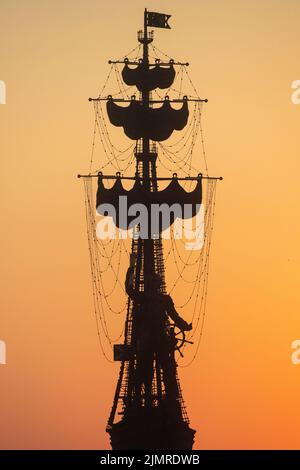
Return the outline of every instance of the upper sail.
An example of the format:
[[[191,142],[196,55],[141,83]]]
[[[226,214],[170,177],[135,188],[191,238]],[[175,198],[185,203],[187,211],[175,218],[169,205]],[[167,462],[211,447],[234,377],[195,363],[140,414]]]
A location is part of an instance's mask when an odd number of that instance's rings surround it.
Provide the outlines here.
[[[162,141],[168,139],[175,130],[182,130],[187,124],[189,112],[188,109],[187,99],[184,99],[181,109],[176,109],[172,108],[168,99],[165,99],[162,106],[158,108],[152,108],[144,107],[141,102],[133,99],[127,107],[119,106],[110,98],[107,102],[107,112],[110,121],[113,125],[123,127],[125,133],[131,140],[137,140],[143,137],[148,138],[154,141]]]
[[[175,78],[175,70],[173,64],[171,60],[168,66],[161,66],[157,60],[155,67],[146,68],[144,63],[140,62],[138,66],[133,68],[129,67],[127,62],[125,60],[125,65],[122,71],[122,77],[125,83],[130,86],[136,86],[139,91],[149,91],[153,90],[157,88],[164,89],[168,88],[172,85]]]

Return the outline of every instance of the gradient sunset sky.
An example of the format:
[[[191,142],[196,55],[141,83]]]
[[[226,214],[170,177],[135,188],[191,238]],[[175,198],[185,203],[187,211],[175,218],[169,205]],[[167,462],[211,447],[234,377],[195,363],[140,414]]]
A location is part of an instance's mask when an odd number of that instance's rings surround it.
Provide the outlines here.
[[[203,125],[210,174],[222,175],[224,180],[218,187],[212,250],[206,325],[199,355],[191,367],[179,371],[192,428],[197,429],[195,449],[299,449],[300,394],[300,367],[291,363],[291,343],[300,337],[300,250],[299,185],[300,155],[300,106],[291,102],[291,83],[300,78],[300,0],[249,0],[169,1],[33,0],[1,0],[0,79],[7,84],[7,104],[0,105],[1,203],[1,293],[0,338],[7,344],[7,365],[0,365],[0,449],[109,449],[109,442],[105,427],[112,403],[119,365],[106,363],[100,354],[93,311],[82,182],[76,179],[77,173],[88,171],[94,115],[88,97],[97,95],[108,74],[107,60],[120,57],[137,45],[136,31],[143,27],[143,8],[171,14],[171,30],[155,30],[155,45],[176,59],[190,62],[189,71],[200,95],[210,99],[203,112]],[[127,266],[124,260],[122,277]]]

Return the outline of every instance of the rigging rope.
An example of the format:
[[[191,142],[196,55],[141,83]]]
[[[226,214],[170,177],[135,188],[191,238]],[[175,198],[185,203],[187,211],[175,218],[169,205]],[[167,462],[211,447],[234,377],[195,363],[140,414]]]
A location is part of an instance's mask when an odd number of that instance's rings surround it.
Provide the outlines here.
[[[86,220],[92,281],[94,311],[96,319],[97,331],[101,351],[107,361],[112,362],[111,355],[114,343],[120,339],[124,333],[124,327],[116,338],[112,337],[106,312],[121,316],[126,310],[128,303],[120,270],[122,263],[122,254],[126,255],[126,264],[128,263],[129,251],[123,238],[104,240],[97,238],[93,187],[93,178],[84,178]],[[179,360],[179,367],[188,367],[195,359],[198,353],[205,323],[206,314],[209,259],[215,207],[216,181],[207,179],[204,222],[205,226],[204,243],[200,253],[192,250],[185,256],[181,255],[180,247],[185,242],[175,239],[173,226],[171,232],[170,247],[164,258],[167,269],[171,261],[175,271],[175,280],[170,289],[169,295],[181,284],[192,287],[176,308],[183,309],[192,304],[192,316],[193,330],[187,333],[187,340],[195,340],[195,352],[190,361],[184,364]],[[192,171],[200,172],[199,159],[195,162],[194,155],[197,138],[199,133],[205,174],[208,174],[206,153],[202,123],[202,103],[196,102],[190,115],[189,121],[182,135],[172,140],[168,144],[157,142],[161,153],[158,157],[159,163],[169,172],[179,171],[190,177]],[[126,173],[135,161],[134,148],[135,142],[121,149],[112,142],[105,119],[102,101],[94,101],[94,110],[95,114],[89,168],[90,174],[112,167],[119,172]],[[114,74],[117,91],[110,95],[129,99],[133,86],[124,86],[118,64],[112,64],[99,95],[102,98]],[[194,98],[199,96],[185,65],[180,65],[172,85],[165,93],[165,96],[172,92],[176,94],[177,100],[182,98],[185,78],[187,78],[193,94],[185,94],[189,97]],[[97,137],[100,141],[104,155],[101,159],[101,167],[93,171],[95,156]],[[152,44],[153,58],[158,58],[162,55],[168,59],[172,58]],[[135,54],[135,62],[141,51],[141,43],[120,60]],[[126,302],[118,309],[114,308],[111,303],[111,298]],[[113,279],[107,289],[105,280],[111,279],[111,275]],[[163,94],[154,90],[159,99],[163,99]],[[183,185],[191,187],[193,181],[187,181]],[[182,347],[185,351],[186,344]]]
[[[216,194],[216,181],[210,181],[209,184],[211,186],[210,190],[210,208],[207,220],[206,238],[205,242],[206,246],[205,255],[204,279],[202,286],[201,297],[200,304],[198,308],[198,314],[196,320],[196,326],[187,335],[187,341],[196,338],[196,344],[195,351],[190,361],[184,364],[181,364],[182,358],[178,359],[179,367],[185,368],[191,365],[197,357],[203,335],[206,317],[207,296],[208,290],[208,284],[209,264],[214,218],[215,214]],[[198,282],[198,289],[195,300],[192,322],[194,321],[198,303],[200,287],[200,282]],[[196,336],[196,334],[200,325],[200,331]],[[185,350],[186,345],[185,343],[184,348]]]

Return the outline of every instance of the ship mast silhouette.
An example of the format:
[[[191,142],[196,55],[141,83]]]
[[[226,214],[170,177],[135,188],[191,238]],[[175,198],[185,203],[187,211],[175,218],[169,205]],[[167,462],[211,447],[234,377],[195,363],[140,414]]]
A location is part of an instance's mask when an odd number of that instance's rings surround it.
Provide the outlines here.
[[[188,343],[194,343],[186,338],[186,333],[194,327],[178,315],[171,297],[166,292],[165,267],[161,232],[167,227],[162,223],[153,229],[150,215],[147,233],[141,233],[139,225],[135,225],[131,248],[131,260],[125,283],[128,300],[123,344],[114,344],[114,360],[122,362],[112,407],[107,426],[113,449],[192,449],[195,431],[190,428],[177,371],[176,351],[182,354],[181,349]],[[98,181],[96,204],[99,214],[108,215],[102,208],[108,203],[113,205],[116,210],[115,225],[124,230],[129,229],[130,219],[124,222],[121,213],[120,196],[126,196],[128,205],[143,203],[151,214],[151,204],[167,204],[170,208],[174,203],[183,208],[187,203],[192,207],[191,218],[198,212],[202,199],[202,184],[204,179],[214,182],[218,179],[200,174],[181,178],[175,173],[170,177],[158,178],[156,166],[158,154],[156,142],[161,142],[169,138],[175,130],[182,131],[187,124],[189,115],[188,101],[206,102],[206,99],[184,97],[172,100],[167,96],[163,99],[152,99],[152,91],[156,89],[169,89],[175,80],[175,65],[189,65],[173,61],[162,62],[158,59],[152,64],[149,59],[149,45],[153,40],[153,31],[149,32],[148,27],[170,28],[168,22],[170,15],[144,11],[144,30],[138,32],[138,41],[142,44],[143,54],[140,60],[109,61],[112,63],[123,63],[122,78],[126,85],[135,86],[141,94],[139,100],[134,96],[129,99],[108,97],[90,98],[94,102],[106,100],[107,115],[112,125],[122,128],[127,137],[136,141],[134,153],[136,164],[135,175],[125,177],[119,172],[115,175],[106,175],[99,171],[96,175],[79,175],[87,178],[97,175]],[[186,192],[180,184],[181,180],[197,182],[194,190]],[[126,179],[134,180],[133,188],[126,190],[121,182]],[[158,186],[160,180],[171,180],[165,189],[159,191]],[[107,188],[103,180],[114,180],[112,187]],[[182,104],[178,110],[172,107],[171,102]],[[117,102],[128,103],[128,106],[120,106]],[[174,222],[174,217],[169,220],[169,226]],[[87,201],[91,205],[91,193]]]

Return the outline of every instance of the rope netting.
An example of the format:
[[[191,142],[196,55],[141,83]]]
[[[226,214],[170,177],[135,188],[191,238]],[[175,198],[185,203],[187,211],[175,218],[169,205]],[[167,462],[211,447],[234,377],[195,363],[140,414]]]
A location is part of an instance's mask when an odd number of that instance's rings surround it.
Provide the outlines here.
[[[186,339],[195,345],[189,346],[185,343],[182,350],[185,354],[185,358],[178,357],[180,367],[186,367],[194,361],[199,351],[206,315],[209,265],[216,195],[216,180],[208,179],[204,188],[203,217],[194,229],[194,233],[203,234],[203,244],[201,249],[186,249],[186,240],[178,239],[173,225],[170,231],[170,240],[166,240],[164,257],[167,276],[172,278],[168,292],[175,299],[178,291],[180,295],[180,301],[174,305],[182,317],[193,324],[193,329],[186,334]],[[96,178],[84,177],[84,183],[87,232],[91,270],[94,309],[101,352],[108,361],[112,362],[113,343],[120,341],[124,334],[124,327],[116,332],[116,322],[120,327],[124,324],[128,301],[124,288],[124,279],[129,258],[130,242],[119,236],[109,239],[102,239],[97,236],[97,222],[101,218],[96,214],[95,201],[95,190]],[[207,176],[208,172],[202,125],[203,102],[195,102],[190,107],[189,121],[184,131],[179,135],[176,131],[168,141],[158,143],[158,169],[166,176],[170,176],[175,172],[180,176],[194,176],[201,172]],[[123,175],[134,176],[136,161],[134,153],[135,142],[128,144],[128,140],[116,133],[112,136],[114,129],[107,124],[105,107],[105,101],[93,101],[95,114],[89,170],[90,176],[100,171],[111,172],[119,172]],[[188,73],[186,65],[179,65],[172,86],[167,90],[153,90],[153,99],[163,99],[167,95],[171,98],[180,99],[184,96],[200,98]],[[112,63],[99,97],[106,97],[108,93],[114,97],[127,99],[136,94],[136,87],[124,87],[121,75],[120,64]],[[150,58],[168,61],[172,59],[152,44]],[[137,60],[141,52],[141,44],[123,57],[133,61]],[[191,190],[194,181],[186,181],[182,183],[186,190]],[[185,91],[189,88],[190,94]]]

